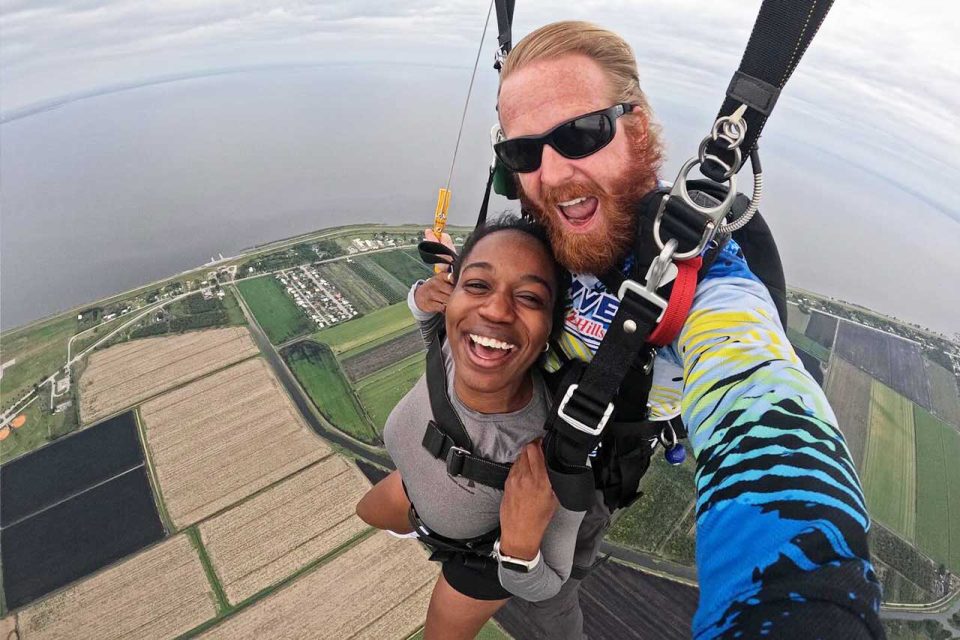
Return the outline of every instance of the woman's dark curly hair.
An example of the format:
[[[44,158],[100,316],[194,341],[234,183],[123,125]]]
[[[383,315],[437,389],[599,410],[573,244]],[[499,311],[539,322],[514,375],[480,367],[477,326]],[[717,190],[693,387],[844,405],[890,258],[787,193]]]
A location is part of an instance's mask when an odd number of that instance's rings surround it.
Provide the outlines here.
[[[486,222],[478,227],[468,236],[453,266],[454,283],[459,281],[460,271],[462,266],[478,242],[485,237],[500,231],[517,231],[527,234],[541,243],[550,259],[554,269],[555,275],[556,289],[554,298],[551,339],[557,338],[561,333],[564,325],[566,293],[570,284],[570,273],[558,263],[552,250],[547,232],[543,226],[529,218],[506,214],[498,218]]]

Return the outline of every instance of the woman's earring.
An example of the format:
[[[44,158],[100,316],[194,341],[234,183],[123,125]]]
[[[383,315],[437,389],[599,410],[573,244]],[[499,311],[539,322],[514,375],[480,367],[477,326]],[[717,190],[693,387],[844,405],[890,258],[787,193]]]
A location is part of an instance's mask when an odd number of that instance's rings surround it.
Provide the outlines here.
[[[550,345],[549,340],[545,345],[544,350],[543,350],[545,353],[550,351]]]

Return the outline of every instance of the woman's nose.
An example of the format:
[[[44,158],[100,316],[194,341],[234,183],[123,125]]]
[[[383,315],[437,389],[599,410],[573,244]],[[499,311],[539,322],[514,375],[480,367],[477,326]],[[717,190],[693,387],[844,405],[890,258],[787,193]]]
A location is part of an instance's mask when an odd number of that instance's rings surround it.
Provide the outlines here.
[[[509,322],[513,320],[514,316],[514,311],[511,296],[505,292],[495,292],[487,297],[480,309],[480,315],[485,319],[492,322]]]

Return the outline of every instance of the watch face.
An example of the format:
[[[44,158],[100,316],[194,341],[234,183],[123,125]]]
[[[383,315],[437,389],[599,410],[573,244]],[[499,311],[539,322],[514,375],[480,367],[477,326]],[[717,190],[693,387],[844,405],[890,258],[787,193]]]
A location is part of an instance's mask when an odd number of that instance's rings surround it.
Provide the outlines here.
[[[529,567],[525,564],[517,562],[512,561],[501,557],[500,563],[503,568],[521,573],[529,573]]]

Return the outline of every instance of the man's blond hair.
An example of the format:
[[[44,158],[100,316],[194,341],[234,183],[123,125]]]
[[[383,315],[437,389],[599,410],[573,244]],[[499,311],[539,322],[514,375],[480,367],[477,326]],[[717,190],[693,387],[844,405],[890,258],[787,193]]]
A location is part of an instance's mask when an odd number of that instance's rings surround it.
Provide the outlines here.
[[[610,83],[612,92],[611,103],[628,103],[638,105],[648,118],[652,115],[648,102],[639,84],[639,76],[634,52],[628,43],[616,33],[584,21],[562,21],[546,25],[525,36],[508,55],[500,74],[501,85],[513,73],[533,62],[569,55],[583,55],[593,60],[602,68]]]

